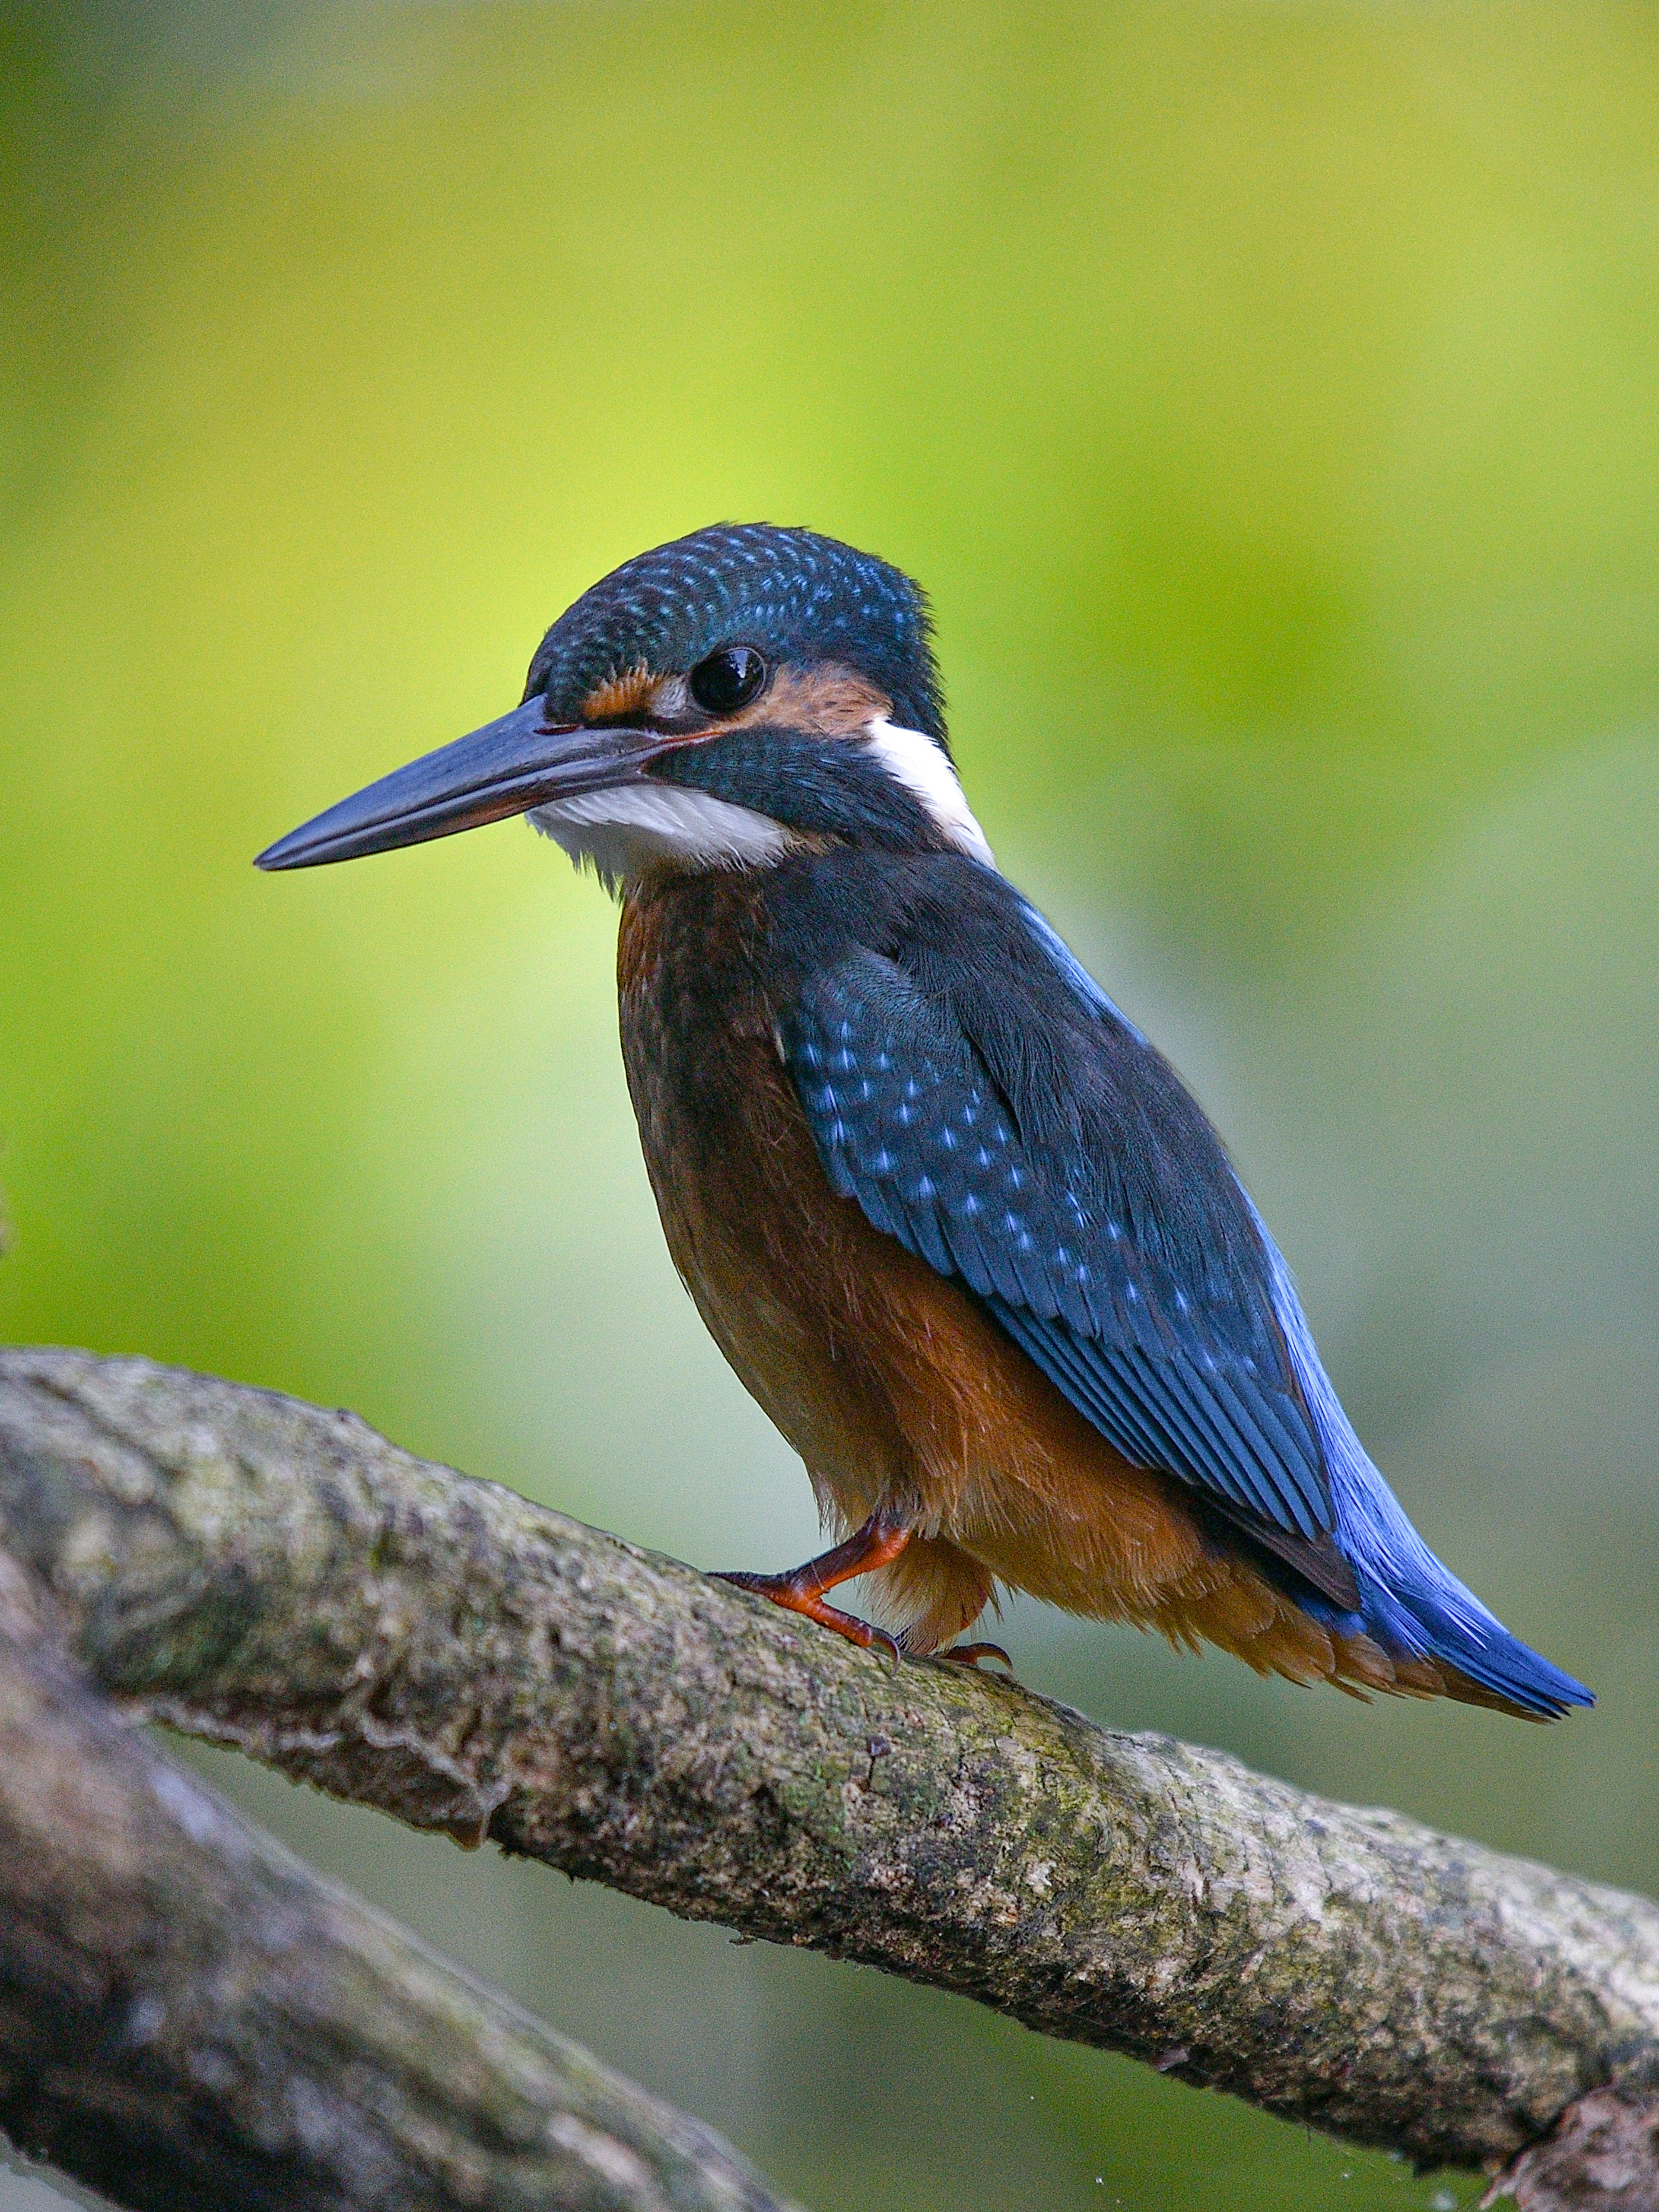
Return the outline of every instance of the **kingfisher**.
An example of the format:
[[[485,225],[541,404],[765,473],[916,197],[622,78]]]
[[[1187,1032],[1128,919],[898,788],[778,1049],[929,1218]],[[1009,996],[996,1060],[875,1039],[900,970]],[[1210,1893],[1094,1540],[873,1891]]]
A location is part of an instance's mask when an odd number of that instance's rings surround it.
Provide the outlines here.
[[[630,559],[582,594],[545,634],[517,708],[337,803],[258,855],[262,869],[292,870],[380,853],[521,814],[618,896],[621,1045],[647,1170],[672,1257],[720,1352],[804,1462],[834,1546],[794,1571],[727,1579],[859,1644],[973,1662],[1001,1651],[962,1639],[1000,1590],[1024,1589],[1074,1614],[1159,1630],[1180,1649],[1211,1643],[1291,1681],[1462,1701],[1542,1720],[1593,1701],[1588,1690],[1516,1638],[1426,1547],[1367,1454],[1325,1372],[1285,1263],[1204,1113],[1174,1071],[998,866],[955,769],[924,592],[888,562],[808,529],[712,526]],[[880,1628],[830,1601],[841,1583],[870,1576]]]

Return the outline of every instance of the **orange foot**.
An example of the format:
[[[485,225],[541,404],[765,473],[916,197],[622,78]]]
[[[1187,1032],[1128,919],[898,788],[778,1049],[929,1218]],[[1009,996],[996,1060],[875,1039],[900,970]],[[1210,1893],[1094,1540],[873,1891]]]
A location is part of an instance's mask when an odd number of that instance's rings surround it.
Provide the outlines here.
[[[912,1533],[877,1514],[846,1540],[792,1571],[775,1575],[733,1571],[714,1577],[763,1596],[781,1607],[814,1620],[862,1648],[881,1646],[897,1662],[902,1655],[892,1635],[825,1602],[824,1593],[843,1582],[889,1564],[903,1550]]]

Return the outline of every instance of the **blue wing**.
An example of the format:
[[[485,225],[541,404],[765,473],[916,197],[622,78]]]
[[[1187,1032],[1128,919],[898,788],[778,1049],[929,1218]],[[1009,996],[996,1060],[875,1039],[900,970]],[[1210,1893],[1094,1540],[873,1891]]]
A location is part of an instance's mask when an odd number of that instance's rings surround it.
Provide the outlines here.
[[[959,1279],[1075,1407],[1127,1460],[1175,1474],[1273,1544],[1333,1596],[1352,1598],[1352,1576],[1329,1540],[1336,1516],[1318,1438],[1296,1382],[1273,1303],[1269,1254],[1212,1131],[1168,1066],[1111,1006],[1035,910],[995,878],[983,902],[915,913],[880,951],[858,946],[806,977],[779,1029],[780,1044],[832,1187],[939,1273]]]
[[[1319,1619],[1368,1633],[1390,1651],[1443,1662],[1451,1695],[1486,1691],[1513,1709],[1547,1717],[1593,1700],[1589,1692],[1513,1637],[1425,1547],[1362,1447],[1322,1367],[1288,1273],[1203,1115],[1164,1060],[1125,1020],[1041,916],[992,870],[937,855],[900,872],[831,872],[782,931],[796,988],[778,1024],[778,1041],[832,1186],[939,1273],[958,1279],[1094,1426],[1131,1461],[1169,1472],[1301,1577],[1299,1601]]]

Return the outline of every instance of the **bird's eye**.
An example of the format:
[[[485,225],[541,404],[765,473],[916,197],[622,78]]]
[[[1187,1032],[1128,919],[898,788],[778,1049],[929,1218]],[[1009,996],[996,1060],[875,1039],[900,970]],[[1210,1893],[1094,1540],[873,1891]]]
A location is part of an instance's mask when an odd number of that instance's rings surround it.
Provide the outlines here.
[[[731,646],[716,650],[691,670],[689,681],[691,695],[698,706],[713,715],[732,714],[757,697],[769,673],[764,658],[757,651],[746,646]]]

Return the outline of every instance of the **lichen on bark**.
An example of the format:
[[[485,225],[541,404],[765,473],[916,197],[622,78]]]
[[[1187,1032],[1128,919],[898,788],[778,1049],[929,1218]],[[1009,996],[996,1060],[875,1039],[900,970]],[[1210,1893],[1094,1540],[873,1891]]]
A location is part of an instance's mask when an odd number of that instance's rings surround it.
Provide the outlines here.
[[[82,1661],[110,1694],[412,1823],[526,1853],[696,1917],[853,1959],[979,1999],[1043,2032],[1128,2052],[1304,2123],[1431,2163],[1498,2166],[1547,2133],[1577,2099],[1607,2085],[1638,2102],[1659,2091],[1659,1911],[1651,1904],[1428,1831],[1395,1814],[1340,1807],[1170,1739],[1112,1732],[1006,1681],[930,1662],[892,1665],[684,1567],[398,1450],[351,1416],[137,1362],[34,1350],[0,1354],[0,1542],[56,1593]]]

